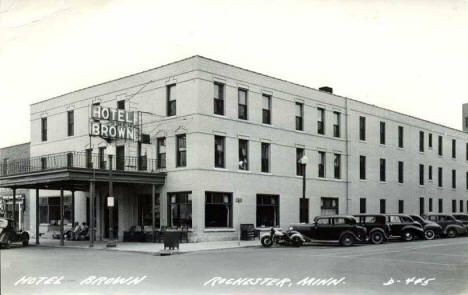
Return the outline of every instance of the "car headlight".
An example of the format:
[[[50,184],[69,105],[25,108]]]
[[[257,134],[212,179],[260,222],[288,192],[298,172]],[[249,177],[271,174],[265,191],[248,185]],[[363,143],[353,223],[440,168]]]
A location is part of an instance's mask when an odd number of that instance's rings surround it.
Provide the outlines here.
[[[294,229],[291,225],[289,228],[290,232],[291,231]]]

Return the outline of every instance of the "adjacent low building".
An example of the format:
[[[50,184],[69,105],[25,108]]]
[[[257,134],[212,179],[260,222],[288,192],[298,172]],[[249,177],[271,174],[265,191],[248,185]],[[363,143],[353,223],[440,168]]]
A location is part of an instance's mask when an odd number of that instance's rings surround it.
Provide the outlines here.
[[[136,227],[148,231],[155,227],[188,227],[190,241],[233,239],[238,235],[239,224],[253,224],[261,230],[274,226],[286,227],[291,223],[311,221],[316,215],[366,213],[468,212],[468,135],[461,131],[334,94],[331,87],[314,89],[199,56],[194,56],[167,65],[69,93],[31,105],[31,158],[38,163],[33,173],[36,180],[26,183],[23,174],[16,175],[14,181],[4,173],[1,186],[31,187],[30,209],[36,207],[35,193],[39,193],[39,218],[30,210],[31,230],[35,227],[35,220],[46,225],[57,218],[51,209],[64,189],[64,222],[93,222],[90,218],[95,215],[96,239],[105,239],[109,233],[107,198],[109,194],[109,180],[114,180],[115,214],[115,230],[121,240],[124,232]],[[93,110],[104,108],[118,116],[120,109],[123,121],[93,117]],[[55,181],[47,186],[47,176],[39,179],[37,173],[59,169],[65,173],[61,176],[50,174]],[[116,175],[107,176],[110,162]],[[123,120],[127,113],[134,115],[130,121]],[[89,197],[89,191],[95,191],[96,201]]]

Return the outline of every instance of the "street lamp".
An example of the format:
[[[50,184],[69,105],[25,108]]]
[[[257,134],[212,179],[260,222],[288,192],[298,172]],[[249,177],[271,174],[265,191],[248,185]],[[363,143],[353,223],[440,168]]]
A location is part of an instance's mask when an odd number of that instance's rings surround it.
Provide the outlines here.
[[[109,144],[106,149],[106,153],[108,157],[109,167],[109,194],[107,199],[107,203],[109,215],[109,236],[108,241],[106,245],[106,247],[116,247],[116,242],[114,239],[114,220],[113,216],[114,202],[113,190],[112,175],[112,167],[113,159],[112,159],[116,152],[115,151],[115,146],[111,144]]]
[[[303,155],[299,161],[298,162],[302,165],[303,173],[303,184],[302,195],[302,199],[300,202],[300,204],[302,204],[306,202],[306,167],[308,159],[306,155]],[[305,216],[302,216],[302,207],[301,205],[300,212],[300,222],[308,222],[308,206],[306,207],[307,209]]]

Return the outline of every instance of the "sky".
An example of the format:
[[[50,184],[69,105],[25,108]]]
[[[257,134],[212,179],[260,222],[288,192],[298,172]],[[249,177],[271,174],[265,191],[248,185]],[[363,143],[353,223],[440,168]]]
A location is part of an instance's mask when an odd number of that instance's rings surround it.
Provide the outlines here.
[[[72,91],[179,60],[196,54],[311,87],[331,86],[336,94],[359,100],[458,129],[462,127],[461,104],[468,102],[468,0],[433,0],[313,1],[204,0],[196,1],[119,0],[0,0],[0,147],[28,142],[30,137],[30,104]]]

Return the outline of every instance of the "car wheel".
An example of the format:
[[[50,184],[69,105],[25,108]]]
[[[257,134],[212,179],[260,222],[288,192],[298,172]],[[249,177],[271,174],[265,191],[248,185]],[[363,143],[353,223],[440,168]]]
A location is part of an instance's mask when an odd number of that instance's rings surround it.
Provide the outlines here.
[[[346,234],[341,237],[340,242],[341,245],[347,247],[352,246],[354,244],[354,240],[353,236],[349,234]]]
[[[298,247],[302,246],[303,242],[302,241],[299,237],[294,237],[292,241],[292,245],[296,247]]]
[[[449,229],[447,232],[447,237],[450,238],[455,238],[457,234],[455,230],[453,229]]]
[[[425,239],[428,240],[432,240],[434,239],[436,235],[434,230],[428,229],[430,230],[426,230],[424,233]]]
[[[379,231],[374,231],[370,236],[370,242],[373,244],[381,244],[383,243],[385,238],[384,237],[383,233]]]
[[[7,237],[6,242],[4,245],[6,249],[12,248],[11,247],[11,245],[12,243],[9,237]]]
[[[402,236],[402,239],[405,241],[411,241],[415,238],[414,237],[413,233],[409,231],[405,231]]]
[[[261,238],[261,243],[263,246],[268,248],[272,246],[273,244],[273,242],[270,236],[265,236]]]

